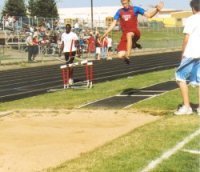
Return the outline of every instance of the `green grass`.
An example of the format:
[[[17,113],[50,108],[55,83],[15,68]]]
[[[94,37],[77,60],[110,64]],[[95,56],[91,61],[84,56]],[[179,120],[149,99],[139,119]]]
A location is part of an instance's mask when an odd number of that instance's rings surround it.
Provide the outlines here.
[[[170,160],[168,160],[159,166],[159,167],[152,171],[153,172],[167,172],[165,171],[174,172],[199,172],[200,166],[200,159],[198,155],[195,155],[184,152],[179,152],[170,158]]]
[[[144,87],[169,80],[172,79],[174,74],[174,70],[165,70],[167,71],[154,72],[141,75],[137,75],[132,77],[116,80],[110,82],[106,82],[97,84],[94,84],[94,88],[93,89],[83,90],[69,90],[52,93],[50,93],[29,98],[13,101],[12,102],[0,103],[0,110],[25,109],[33,108],[40,109],[52,108],[55,109],[70,109],[78,107],[83,104],[100,99],[118,94],[124,90],[132,88],[136,88],[135,89]],[[146,78],[151,78],[151,80],[150,80]]]
[[[158,121],[157,121],[139,128],[107,144],[106,145],[91,152],[83,154],[78,158],[64,163],[57,167],[47,170],[50,172],[75,172],[79,171],[84,172],[138,172],[148,165],[148,163],[162,155],[162,153],[174,147],[177,143],[181,141],[191,133],[196,130],[199,126],[199,118],[195,116],[191,116],[175,117],[170,115]],[[169,171],[164,168],[171,170],[172,171],[176,172],[176,169],[181,169],[184,171],[190,171],[191,168],[197,172],[200,166],[197,162],[196,158],[189,159],[192,157],[188,156],[183,158],[179,156],[179,159],[174,159],[172,160],[178,160],[173,162],[166,168],[167,165],[161,165],[160,169],[164,172]],[[190,162],[190,166],[185,165],[185,161]],[[177,161],[180,159],[182,160],[177,165]],[[160,170],[154,170],[157,172]],[[162,163],[165,164],[166,162]]]
[[[148,41],[154,42],[157,41],[175,40],[183,40],[184,34],[181,32],[170,30],[169,31],[165,30],[160,30],[156,31],[154,30],[150,30],[144,29],[146,30],[141,30],[141,39],[143,42]],[[121,31],[113,31],[111,34],[113,38],[114,43],[115,42],[119,42],[119,41],[121,37]]]
[[[197,138],[188,144],[187,143],[186,149],[192,149],[199,150],[200,152],[200,136],[197,137]]]
[[[152,31],[143,31],[142,34],[142,40],[146,41],[147,40],[155,41],[158,40],[180,40],[180,39],[182,40],[184,35],[182,33],[170,32],[172,33],[168,32]]]
[[[179,151],[169,159],[164,162],[156,168],[153,172],[158,172],[158,171],[162,172],[167,171],[175,171],[180,172],[178,171],[185,172],[198,172],[200,168],[200,155],[198,154],[194,154],[186,152],[185,152],[182,150]],[[184,147],[184,149],[195,150],[200,151],[200,136],[198,136],[190,143]]]
[[[183,116],[173,116],[172,112],[181,101],[179,90],[174,90],[157,97],[140,102],[131,107],[140,111],[147,111],[154,115],[164,115],[161,119],[138,128],[110,142],[99,148],[87,153],[81,154],[79,158],[64,162],[58,166],[47,170],[50,172],[138,172],[148,165],[153,160],[158,158],[165,152],[173,147],[200,127],[200,119],[197,115]],[[31,108],[70,109],[85,103],[117,94],[126,89],[133,88],[140,88],[152,85],[173,79],[174,73],[174,69],[170,70],[149,73],[103,83],[95,84],[93,89],[87,90],[70,90],[47,94],[10,102],[0,104],[0,110],[5,110]],[[200,167],[199,156],[180,151],[159,165],[154,171],[157,172],[198,172]],[[199,135],[183,148],[190,149],[199,149],[200,147],[199,141],[200,137]],[[190,87],[191,99],[193,103],[197,103],[196,90]]]

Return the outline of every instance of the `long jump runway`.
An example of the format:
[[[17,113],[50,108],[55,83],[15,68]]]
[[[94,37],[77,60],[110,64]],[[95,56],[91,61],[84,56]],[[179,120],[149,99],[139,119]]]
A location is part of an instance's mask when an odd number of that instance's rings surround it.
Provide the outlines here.
[[[51,89],[57,89],[63,87],[63,83],[61,75],[60,65],[53,65],[49,66],[46,66],[13,70],[5,71],[0,71],[0,102],[10,101],[23,98],[37,95],[47,93]],[[162,70],[177,67],[180,62],[181,52],[171,52],[169,53],[164,53],[148,55],[138,56],[131,58],[131,65],[126,65],[121,59],[115,59],[108,61],[94,61],[94,84],[99,82],[103,82],[124,77],[131,76],[144,73],[158,70]],[[83,66],[77,66],[74,70],[74,77],[75,81],[81,81],[85,80],[85,72]]]
[[[177,88],[178,87],[176,82],[174,81],[169,81],[161,83],[148,87],[147,87],[140,89],[130,89],[126,90],[119,94],[114,96],[110,97],[97,101],[89,103],[80,107],[81,108],[92,108],[108,108],[123,109],[127,108],[140,101],[158,96],[160,96],[159,95]]]

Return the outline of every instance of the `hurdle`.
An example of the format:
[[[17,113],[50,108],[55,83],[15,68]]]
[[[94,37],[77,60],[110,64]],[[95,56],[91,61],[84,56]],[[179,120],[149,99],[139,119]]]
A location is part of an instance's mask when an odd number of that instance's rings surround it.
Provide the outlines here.
[[[94,80],[93,73],[93,62],[89,62],[86,60],[84,60],[79,63],[74,63],[66,65],[62,65],[60,66],[62,78],[63,80],[63,88],[66,89],[73,88],[71,89],[92,88],[93,86],[93,78]],[[69,81],[70,77],[70,69],[76,66],[79,66],[77,65],[81,65],[85,67],[86,82],[83,81],[81,82],[86,84],[81,86],[80,87],[80,82],[77,83],[79,84],[73,83],[75,84],[70,85]]]
[[[92,88],[93,84],[93,62],[89,62],[86,60],[87,61],[82,61],[81,64],[84,65],[85,65],[85,69],[86,81],[86,87],[88,88]]]

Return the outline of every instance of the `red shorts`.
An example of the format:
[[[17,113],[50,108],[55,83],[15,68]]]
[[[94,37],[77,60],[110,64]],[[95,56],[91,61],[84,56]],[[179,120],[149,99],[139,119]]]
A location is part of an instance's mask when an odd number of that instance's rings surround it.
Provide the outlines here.
[[[117,48],[118,52],[121,51],[127,51],[127,33],[130,33],[128,32],[123,32],[122,37],[121,35],[121,39],[119,43]],[[134,35],[133,39],[135,42],[139,40],[140,38],[140,31],[139,30],[135,30],[134,32],[133,30]]]

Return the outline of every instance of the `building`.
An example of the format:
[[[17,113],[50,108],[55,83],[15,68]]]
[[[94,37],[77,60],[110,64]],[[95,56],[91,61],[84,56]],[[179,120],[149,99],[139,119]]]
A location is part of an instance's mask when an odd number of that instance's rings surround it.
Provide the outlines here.
[[[91,8],[89,7],[84,7],[80,8],[59,8],[58,11],[60,18],[61,22],[65,23],[64,22],[64,21],[66,18],[69,19],[78,19],[85,22],[85,24],[91,25]],[[106,17],[110,16],[114,16],[116,11],[121,7],[113,6],[111,7],[94,7],[93,10],[93,16],[94,24],[100,26],[98,25],[103,25],[100,23],[105,22]]]
[[[186,18],[192,15],[192,11],[188,11],[174,10],[164,10],[162,11],[157,15],[153,18],[148,20],[151,22],[157,22],[164,23],[162,24],[166,27],[182,27],[184,24]]]
[[[86,26],[91,26],[91,8],[89,7],[83,7],[81,8],[59,8],[58,11],[60,18],[61,23],[66,23],[66,18],[69,22],[70,18],[72,20],[79,20],[80,24],[84,24]],[[93,14],[94,26],[97,27],[105,27],[109,26],[112,21],[113,21],[113,17],[115,14],[117,10],[121,8],[121,6],[111,6],[107,7],[93,7]],[[141,16],[139,16],[139,21],[141,21],[146,20]]]
[[[193,15],[192,11],[182,11],[178,12],[175,12],[171,13],[171,17],[174,19],[175,23],[176,26],[178,27],[182,26],[181,27],[184,25],[186,18],[191,17],[189,16]]]
[[[153,18],[148,20],[149,21],[152,22],[157,22],[162,23],[166,27],[182,27],[186,18],[191,15],[192,15],[192,11],[185,11],[170,9],[164,9],[154,17]],[[58,11],[60,18],[61,22],[64,23],[67,21],[71,20],[70,24],[73,24],[76,19],[76,21],[78,20],[80,24],[82,24],[85,26],[91,26],[91,8],[89,7],[83,7],[81,8],[59,8]],[[107,7],[93,7],[93,14],[94,26],[97,27],[108,27],[113,20],[113,16],[114,16],[117,10],[121,8],[121,6],[111,6]],[[138,19],[140,23],[144,23],[147,22],[146,18],[142,16],[139,16]]]

